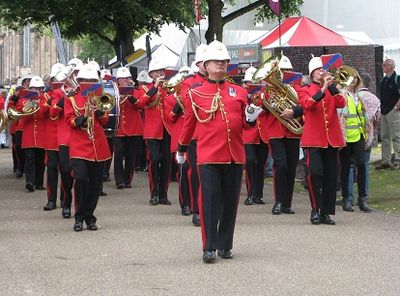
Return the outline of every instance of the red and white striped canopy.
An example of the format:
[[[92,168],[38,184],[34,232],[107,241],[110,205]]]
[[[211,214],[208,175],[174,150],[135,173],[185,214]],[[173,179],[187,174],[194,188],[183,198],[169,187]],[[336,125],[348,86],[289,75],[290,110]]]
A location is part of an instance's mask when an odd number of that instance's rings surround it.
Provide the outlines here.
[[[317,46],[350,45],[343,36],[323,26],[307,17],[303,16],[304,17],[290,17],[284,20],[281,24],[281,46],[285,47],[290,46]],[[270,31],[266,35],[260,42],[263,48],[270,48],[279,47],[279,26],[277,26]]]

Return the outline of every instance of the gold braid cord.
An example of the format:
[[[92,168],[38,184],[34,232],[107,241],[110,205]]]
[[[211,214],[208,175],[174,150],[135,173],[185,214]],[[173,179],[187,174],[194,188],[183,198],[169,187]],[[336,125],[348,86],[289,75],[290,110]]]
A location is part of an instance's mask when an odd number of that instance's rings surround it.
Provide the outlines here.
[[[149,109],[155,106],[160,104],[161,102],[161,93],[158,91],[156,95],[156,99],[149,103],[147,107]]]
[[[219,105],[221,105],[221,99],[222,97],[220,93],[220,89],[218,85],[218,91],[214,94],[206,94],[198,91],[192,88],[189,92],[189,98],[190,96],[193,111],[196,118],[200,123],[205,123],[209,121],[213,118],[215,117],[215,113],[218,109]],[[212,102],[209,109],[208,110],[203,108],[195,103],[192,97],[192,93],[201,98],[205,98],[208,99],[212,97]],[[197,112],[197,108],[201,110],[207,114],[209,114],[207,118],[203,119],[200,118]]]

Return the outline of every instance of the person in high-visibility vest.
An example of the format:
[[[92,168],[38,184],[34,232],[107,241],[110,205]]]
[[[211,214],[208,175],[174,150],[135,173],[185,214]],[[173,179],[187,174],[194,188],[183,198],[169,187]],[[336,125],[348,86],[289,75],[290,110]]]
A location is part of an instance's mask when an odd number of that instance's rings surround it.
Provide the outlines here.
[[[366,132],[365,128],[366,126],[365,109],[362,100],[356,95],[356,91],[361,83],[361,78],[357,72],[357,76],[351,84],[343,91],[343,95],[346,99],[346,105],[341,112],[343,120],[343,130],[346,142],[346,145],[339,153],[341,165],[341,175],[342,197],[343,197],[342,206],[345,211],[353,211],[349,197],[348,187],[350,166],[352,157],[354,159],[358,174],[357,173],[358,195],[359,193],[358,202],[360,210],[366,212],[370,211],[367,204],[366,181],[365,146]]]

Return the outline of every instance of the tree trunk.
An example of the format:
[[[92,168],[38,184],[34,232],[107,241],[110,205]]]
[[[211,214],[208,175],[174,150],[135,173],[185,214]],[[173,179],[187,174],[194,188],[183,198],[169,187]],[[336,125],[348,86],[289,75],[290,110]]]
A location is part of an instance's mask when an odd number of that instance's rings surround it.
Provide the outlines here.
[[[127,27],[123,25],[121,25],[116,28],[116,32],[113,45],[116,54],[118,58],[118,61],[123,62],[121,63],[125,65],[127,63],[126,58],[130,54],[134,53],[133,38],[133,30],[131,27]]]
[[[215,39],[214,36],[216,36],[216,39],[222,42],[223,34],[223,30],[222,11],[224,4],[221,0],[207,0],[209,13],[208,16],[209,25],[205,35],[206,40],[208,45],[211,42]]]

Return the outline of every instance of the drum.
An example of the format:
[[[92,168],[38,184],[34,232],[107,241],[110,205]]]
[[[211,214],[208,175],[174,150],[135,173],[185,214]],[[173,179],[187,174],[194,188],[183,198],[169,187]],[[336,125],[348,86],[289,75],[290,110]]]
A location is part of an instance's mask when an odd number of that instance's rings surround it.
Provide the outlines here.
[[[120,107],[120,106],[119,102],[120,98],[117,85],[115,82],[111,81],[105,81],[107,82],[103,82],[104,93],[107,93],[111,95],[115,98],[115,105],[114,107],[109,114],[109,119],[107,123],[104,127],[105,132],[107,137],[112,137],[117,133],[119,125]]]

